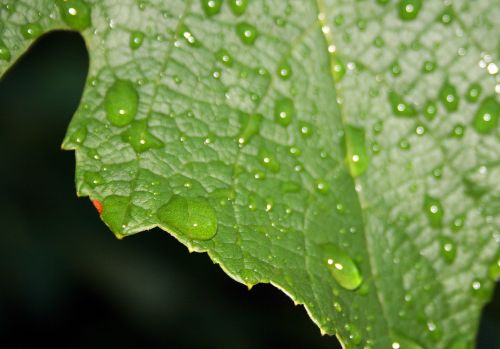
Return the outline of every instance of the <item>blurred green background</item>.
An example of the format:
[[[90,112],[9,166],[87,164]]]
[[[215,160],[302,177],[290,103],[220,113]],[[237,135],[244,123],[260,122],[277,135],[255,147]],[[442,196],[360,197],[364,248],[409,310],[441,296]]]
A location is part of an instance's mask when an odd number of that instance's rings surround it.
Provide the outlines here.
[[[258,285],[250,291],[227,276],[203,254],[189,254],[185,247],[160,230],[154,230],[118,241],[100,220],[89,200],[76,198],[74,183],[74,153],[59,150],[65,130],[80,99],[88,66],[88,58],[84,42],[78,34],[67,32],[54,32],[40,39],[32,48],[0,82],[0,175],[2,186],[0,200],[1,231],[0,238],[0,343],[18,343],[10,348],[24,347],[110,348],[265,348],[341,348],[334,337],[322,337],[302,307],[297,307],[281,292],[268,285]],[[478,349],[500,349],[500,291],[496,286],[495,298],[484,311],[477,345]]]

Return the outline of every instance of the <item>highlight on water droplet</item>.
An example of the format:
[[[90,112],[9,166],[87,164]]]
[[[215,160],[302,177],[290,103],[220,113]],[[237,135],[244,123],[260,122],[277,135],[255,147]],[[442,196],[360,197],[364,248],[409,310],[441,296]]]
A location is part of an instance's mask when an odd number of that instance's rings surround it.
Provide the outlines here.
[[[139,100],[139,96],[132,82],[125,80],[118,79],[113,84],[108,90],[105,96],[104,103],[107,119],[114,125],[120,127],[128,125],[135,117],[137,113]]]
[[[444,215],[444,210],[440,200],[436,198],[429,195],[424,196],[424,210],[430,224],[434,228],[441,228]]]
[[[392,110],[395,116],[400,117],[412,117],[417,114],[416,109],[414,105],[408,102],[401,96],[397,93],[391,90],[388,95],[389,101],[391,105]]]
[[[295,109],[293,101],[287,97],[282,97],[275,102],[274,111],[275,121],[281,125],[287,127],[291,122],[294,117],[295,113]]]
[[[253,45],[256,40],[258,36],[258,32],[256,28],[252,25],[246,22],[241,22],[236,25],[236,31],[242,42],[247,45]]]
[[[135,50],[141,47],[143,43],[145,34],[143,32],[139,31],[134,31],[130,34],[129,45],[132,50]]]
[[[353,177],[357,177],[361,175],[366,171],[369,162],[368,155],[366,151],[365,136],[365,130],[359,127],[348,125],[346,128],[345,136],[346,144],[346,158],[347,162],[350,172]]]
[[[398,5],[399,11],[399,16],[401,20],[406,21],[414,20],[418,15],[421,9],[422,5],[422,0],[400,0]]]
[[[473,127],[478,133],[485,134],[492,132],[495,127],[497,126],[500,115],[500,104],[494,96],[489,96],[483,100],[476,113],[473,120]]]
[[[355,290],[360,286],[363,280],[362,276],[354,260],[342,249],[334,244],[329,243],[321,246],[323,262],[337,283],[344,288],[350,290]]]
[[[169,231],[184,235],[193,240],[210,240],[217,234],[218,222],[216,214],[206,199],[200,198],[188,198],[177,195],[173,195],[168,203],[159,208],[157,212],[157,216],[162,227]]]
[[[240,120],[242,127],[239,135],[237,140],[239,145],[242,146],[248,143],[254,135],[258,134],[260,129],[260,125],[263,118],[262,114],[253,114],[249,115],[245,113],[240,113]]]
[[[22,35],[25,39],[33,39],[41,35],[43,30],[40,24],[38,23],[28,23],[20,27],[20,31]]]
[[[459,97],[456,88],[449,81],[445,81],[442,86],[439,92],[439,98],[441,102],[445,108],[448,112],[452,112],[458,110],[459,102]]]
[[[201,5],[206,15],[210,17],[215,15],[219,13],[220,12],[223,1],[221,0],[201,0]]]
[[[62,18],[65,23],[70,27],[77,30],[83,30],[87,28],[91,25],[91,8],[85,1],[81,0],[58,0],[57,3]]]
[[[246,10],[248,6],[249,2],[249,0],[228,0],[229,6],[233,14],[237,16],[241,16]]]

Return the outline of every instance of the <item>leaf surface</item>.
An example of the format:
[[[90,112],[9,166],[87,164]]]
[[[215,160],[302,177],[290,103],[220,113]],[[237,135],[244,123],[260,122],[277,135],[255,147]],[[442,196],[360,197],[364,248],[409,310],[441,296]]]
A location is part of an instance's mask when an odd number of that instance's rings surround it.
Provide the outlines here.
[[[89,75],[80,105],[70,125],[62,147],[77,151],[77,195],[91,197],[102,210],[102,219],[119,238],[159,226],[194,251],[205,252],[233,278],[245,284],[272,283],[304,307],[323,332],[336,335],[346,348],[471,348],[481,311],[499,275],[500,209],[500,74],[500,4],[499,0],[464,1],[375,0],[257,1],[242,0],[164,1],[2,0],[0,10],[0,74],[4,73],[38,36],[55,29],[80,30],[88,47],[90,59]]]

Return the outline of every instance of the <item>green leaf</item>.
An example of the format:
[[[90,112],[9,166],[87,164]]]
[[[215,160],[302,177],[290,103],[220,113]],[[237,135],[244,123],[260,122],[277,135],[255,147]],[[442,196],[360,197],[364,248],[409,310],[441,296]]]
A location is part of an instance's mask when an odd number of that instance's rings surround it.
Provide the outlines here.
[[[119,238],[160,226],[194,251],[205,252],[234,279],[245,284],[272,283],[302,305],[324,333],[336,334],[346,348],[470,348],[476,333],[481,308],[490,298],[500,263],[500,125],[500,40],[500,4],[493,0],[445,2],[413,0],[220,1],[140,0],[3,0],[0,9],[0,74],[4,73],[39,35],[55,29],[80,30],[88,48],[90,59],[89,75],[80,105],[70,125],[63,146],[77,152],[77,193],[102,204],[102,219]]]

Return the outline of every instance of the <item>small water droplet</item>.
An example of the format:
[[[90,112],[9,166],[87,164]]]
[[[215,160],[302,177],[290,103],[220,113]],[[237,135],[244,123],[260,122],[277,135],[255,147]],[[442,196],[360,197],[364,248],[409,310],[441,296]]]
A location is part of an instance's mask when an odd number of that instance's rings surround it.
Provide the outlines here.
[[[309,123],[304,121],[300,121],[299,124],[299,132],[301,136],[305,138],[309,138],[313,133],[313,125]]]
[[[70,139],[73,142],[79,144],[83,144],[87,136],[87,127],[84,125],[82,125],[74,132],[71,134]]]
[[[453,129],[451,133],[451,136],[457,138],[463,138],[463,137],[465,133],[465,126],[462,124],[456,124]]]
[[[95,187],[102,184],[104,180],[103,178],[99,172],[86,172],[84,176],[84,180],[89,186],[94,187]]]
[[[219,49],[215,54],[215,58],[220,61],[220,62],[226,66],[231,67],[233,64],[233,59],[232,57],[227,50],[223,49]]]
[[[178,30],[179,34],[185,41],[189,46],[194,47],[201,47],[201,44],[196,38],[190,29],[185,24],[181,24],[181,25]]]
[[[325,194],[329,192],[330,186],[328,182],[327,182],[323,179],[319,179],[315,181],[315,187],[317,191],[323,194]]]
[[[333,244],[325,244],[321,246],[324,262],[334,279],[344,288],[350,290],[355,290],[360,286],[363,280],[360,272],[355,262],[344,250]]]
[[[121,127],[125,126],[133,120],[138,110],[139,96],[132,82],[125,80],[116,80],[112,86],[108,90],[105,97],[104,102],[107,118],[113,125]]]
[[[407,337],[400,334],[394,334],[393,337],[393,341],[391,347],[391,349],[422,349],[424,348],[411,339]]]
[[[341,303],[335,302],[334,301],[333,306],[336,312],[337,311],[339,313],[343,312],[342,311],[342,306],[339,304]]]
[[[392,110],[395,116],[402,117],[412,117],[416,115],[416,109],[414,105],[408,102],[401,96],[392,90],[388,95],[390,104],[391,104]]]
[[[422,5],[422,0],[400,0],[398,7],[399,7],[399,16],[401,20],[406,21],[414,20],[418,15],[421,9]]]
[[[163,143],[149,132],[148,127],[147,120],[139,120],[132,123],[129,129],[125,131],[122,135],[122,139],[130,144],[137,153],[141,153],[150,149],[163,147]]]
[[[440,249],[440,254],[447,263],[452,263],[455,259],[457,251],[455,242],[450,238],[446,237],[442,237],[440,241],[441,248]]]
[[[223,0],[201,0],[201,5],[206,15],[210,17],[215,15],[219,13],[221,9],[222,4]]]
[[[290,98],[284,97],[277,100],[275,104],[274,111],[275,120],[280,124],[285,127],[289,125],[294,117],[295,113],[295,109],[293,101]]]
[[[465,223],[465,218],[466,218],[465,214],[463,214],[456,217],[455,217],[451,225],[451,230],[455,232],[456,232],[460,231],[463,227]]]
[[[236,31],[242,42],[247,45],[253,45],[256,40],[258,36],[258,32],[256,28],[252,25],[246,22],[241,22],[236,25]]]
[[[347,323],[344,327],[348,334],[348,340],[354,344],[355,345],[356,345],[360,344],[362,339],[362,335],[360,331],[356,325]]]
[[[238,145],[242,146],[248,143],[254,135],[259,134],[260,124],[263,118],[261,114],[250,114],[252,115],[245,114],[241,114],[241,121],[242,127],[240,131],[238,138]]]
[[[129,45],[132,50],[135,50],[141,47],[143,43],[144,39],[144,33],[140,31],[135,31],[130,34]]]
[[[473,121],[473,126],[475,130],[479,133],[484,134],[490,133],[495,128],[498,123],[498,120],[500,116],[500,104],[493,95],[484,99],[480,106],[475,114]]]
[[[440,200],[436,198],[429,195],[426,195],[424,199],[424,205],[423,205],[425,213],[432,228],[441,228],[444,215],[444,210]]]
[[[259,152],[259,158],[262,165],[271,171],[275,173],[279,172],[280,168],[280,164],[279,163],[275,157],[269,150],[265,149],[261,149]]]
[[[425,61],[423,65],[422,71],[425,73],[430,73],[434,71],[436,67],[436,63],[433,61]]]
[[[292,68],[288,61],[287,60],[283,60],[279,65],[277,69],[277,73],[280,78],[284,80],[287,80],[291,77],[292,73]]]
[[[346,128],[345,138],[346,142],[346,152],[347,162],[350,172],[353,177],[357,177],[363,174],[366,170],[368,166],[368,156],[366,151],[365,136],[365,132],[363,128],[348,125]]]
[[[482,88],[480,84],[476,82],[474,83],[472,83],[469,87],[466,94],[466,99],[468,102],[475,103],[479,98],[481,94],[482,90]]]
[[[21,26],[20,29],[22,36],[26,39],[33,39],[41,35],[43,30],[40,24],[36,23],[28,23],[26,24]]]
[[[85,1],[81,0],[66,0],[62,1],[57,1],[62,20],[70,27],[77,30],[83,30],[87,28],[91,25],[91,8]]]
[[[249,2],[249,0],[229,0],[229,6],[233,14],[237,16],[241,16],[246,10],[248,6]]]
[[[346,67],[342,59],[336,55],[334,55],[334,59],[332,59],[332,64],[331,71],[336,81],[341,81],[342,79],[345,75],[346,71]]]
[[[191,239],[198,240],[211,240],[217,233],[218,222],[216,214],[207,200],[202,198],[187,198],[176,195],[173,195],[168,203],[158,209],[157,214],[159,220],[162,226],[167,230],[176,233],[184,235]]]
[[[442,13],[438,16],[439,21],[445,25],[449,25],[454,20],[455,16],[454,10],[453,9],[451,5],[447,6],[446,6]]]
[[[437,113],[437,106],[435,102],[431,101],[427,101],[424,107],[424,110],[423,110],[425,118],[431,121],[434,119]]]
[[[399,76],[401,73],[402,72],[401,67],[397,61],[395,62],[393,62],[390,67],[390,70],[393,76]]]
[[[459,102],[459,97],[456,90],[455,86],[452,85],[449,81],[445,81],[440,90],[439,94],[439,98],[441,102],[445,108],[448,112],[452,112],[458,110]]]

